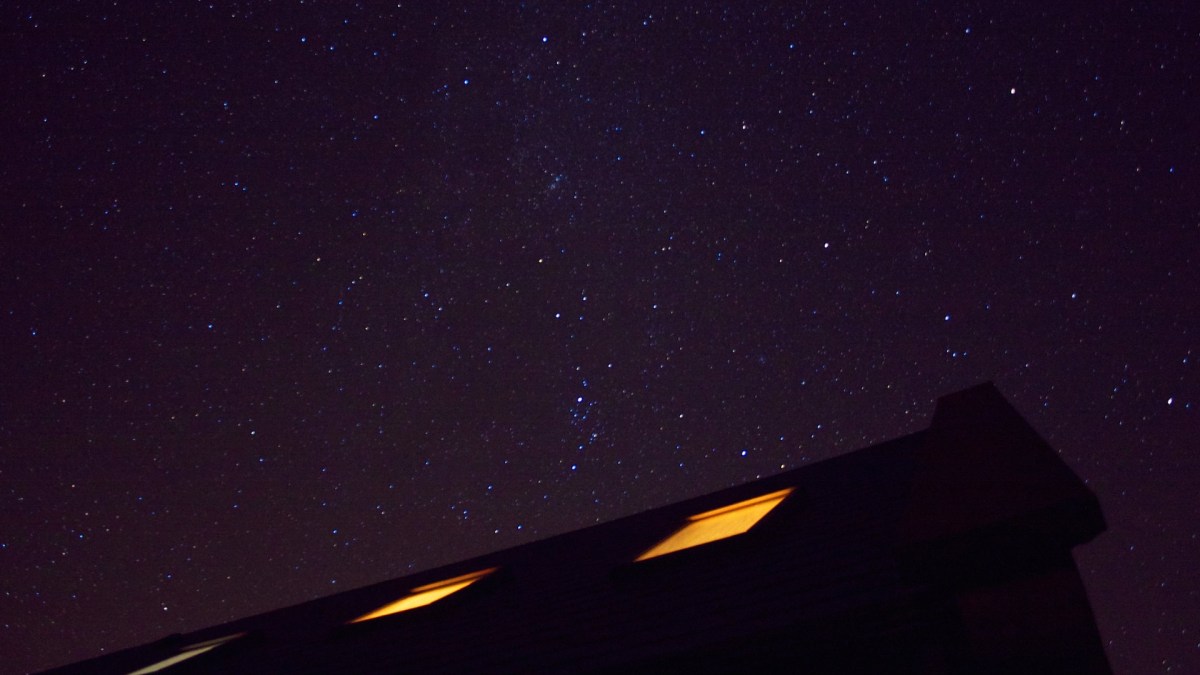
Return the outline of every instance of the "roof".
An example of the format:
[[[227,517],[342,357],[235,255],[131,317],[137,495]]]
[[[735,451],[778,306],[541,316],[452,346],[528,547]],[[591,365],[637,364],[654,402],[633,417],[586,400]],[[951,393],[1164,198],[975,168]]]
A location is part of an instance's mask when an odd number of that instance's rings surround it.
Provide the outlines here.
[[[1070,608],[1071,635],[1061,625],[1037,629],[1058,633],[1043,640],[1051,651],[1091,650],[1097,673],[1107,669],[1069,550],[1096,537],[1106,527],[1096,497],[989,383],[940,398],[930,428],[829,460],[592,527],[160,641],[59,669],[56,673],[127,673],[186,654],[169,672],[595,672],[722,671],[774,668],[801,658],[809,673],[890,664],[900,670],[948,672],[979,657],[989,640],[973,638],[974,614],[1003,606],[979,589],[1023,589],[1034,583],[1039,597],[1064,597],[1056,606]],[[695,538],[712,525],[746,529],[743,533],[654,556],[646,555],[674,534]],[[372,619],[367,615],[398,601],[411,607]],[[736,510],[739,523],[718,523]],[[1078,666],[1078,653],[1058,656]]]

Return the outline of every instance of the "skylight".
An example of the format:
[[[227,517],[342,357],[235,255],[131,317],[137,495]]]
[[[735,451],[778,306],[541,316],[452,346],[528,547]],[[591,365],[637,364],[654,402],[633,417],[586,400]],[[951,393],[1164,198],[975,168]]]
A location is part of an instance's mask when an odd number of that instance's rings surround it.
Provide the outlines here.
[[[461,590],[494,572],[496,568],[490,568],[480,571],[413,588],[407,595],[394,602],[379,608],[350,622],[355,623],[362,622],[428,605]]]
[[[129,675],[142,675],[157,672],[204,653],[242,636],[244,632],[191,645],[182,649],[178,654],[129,673]]]
[[[636,560],[641,561],[745,533],[787,497],[794,489],[790,488],[691,516],[686,524],[670,536],[640,555]]]

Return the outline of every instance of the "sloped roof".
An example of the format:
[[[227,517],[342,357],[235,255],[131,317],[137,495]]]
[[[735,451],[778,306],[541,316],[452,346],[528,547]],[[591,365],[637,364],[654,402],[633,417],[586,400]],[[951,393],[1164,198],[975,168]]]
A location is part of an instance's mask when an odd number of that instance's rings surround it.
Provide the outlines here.
[[[929,429],[819,463],[593,527],[161,641],[59,669],[57,673],[129,673],[207,641],[235,635],[239,637],[170,667],[170,673],[215,672],[649,672],[681,669],[706,672],[773,668],[800,658],[810,672],[890,662],[917,672],[928,669],[928,657],[909,652],[949,638],[957,630],[945,589],[1004,578],[1012,570],[1039,569],[1102,532],[1104,524],[1096,498],[989,383],[941,398]],[[637,556],[680,528],[691,516],[788,488],[792,492],[745,533],[636,563]],[[347,623],[428,584],[492,568],[496,571],[424,607],[358,623]]]

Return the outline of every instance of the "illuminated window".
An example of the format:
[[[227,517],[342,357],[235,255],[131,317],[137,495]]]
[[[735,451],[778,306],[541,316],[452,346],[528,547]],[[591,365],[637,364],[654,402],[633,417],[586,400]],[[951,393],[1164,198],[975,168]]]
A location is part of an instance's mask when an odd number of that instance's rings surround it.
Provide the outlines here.
[[[658,544],[641,554],[636,560],[641,561],[745,533],[787,497],[794,489],[790,488],[692,516],[688,520],[687,524]]]
[[[349,623],[356,623],[366,621],[388,615],[403,612],[430,604],[461,590],[494,572],[496,568],[490,568],[484,570],[417,587],[411,590],[409,594],[398,600],[355,619]]]
[[[157,672],[176,664],[204,653],[242,636],[244,632],[195,644],[184,648],[177,654],[171,657],[132,672],[128,675],[140,675]]]

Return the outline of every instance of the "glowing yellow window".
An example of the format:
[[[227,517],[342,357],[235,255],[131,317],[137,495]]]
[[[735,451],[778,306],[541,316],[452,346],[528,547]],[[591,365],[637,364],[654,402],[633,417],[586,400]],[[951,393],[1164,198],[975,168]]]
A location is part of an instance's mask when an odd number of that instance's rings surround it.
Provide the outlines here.
[[[496,568],[490,568],[476,572],[417,587],[411,590],[409,594],[396,601],[377,609],[350,622],[355,623],[366,621],[388,615],[398,613],[431,604],[443,598],[461,590],[494,572]]]
[[[787,497],[794,489],[790,488],[692,516],[688,520],[687,524],[658,544],[641,554],[636,560],[641,561],[745,533]]]
[[[183,649],[176,655],[129,673],[129,675],[142,675],[157,672],[186,660],[202,654],[244,635],[244,633],[232,635],[191,645]]]

